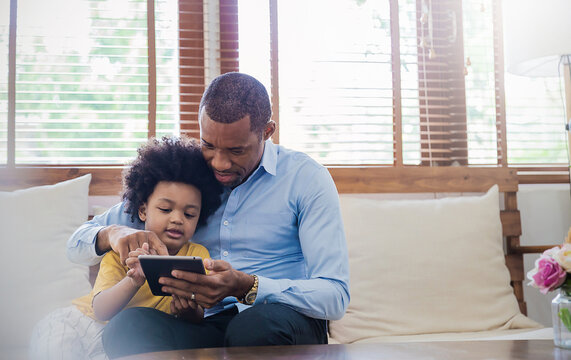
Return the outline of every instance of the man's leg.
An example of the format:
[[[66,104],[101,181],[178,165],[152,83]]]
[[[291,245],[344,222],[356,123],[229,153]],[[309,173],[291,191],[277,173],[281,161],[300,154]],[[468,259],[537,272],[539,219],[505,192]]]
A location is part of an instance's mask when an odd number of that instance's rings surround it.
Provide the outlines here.
[[[138,307],[125,309],[115,316],[106,326],[103,333],[103,345],[107,354],[111,358],[149,352],[196,348],[215,347],[223,346],[223,340],[226,326],[238,311],[234,308],[206,318],[199,324],[190,323],[155,309]]]
[[[287,306],[279,304],[260,304],[243,311],[234,317],[229,323],[227,328],[224,342],[224,346],[251,346],[274,345],[319,344],[323,344],[327,343],[326,321],[311,318],[301,314]]]

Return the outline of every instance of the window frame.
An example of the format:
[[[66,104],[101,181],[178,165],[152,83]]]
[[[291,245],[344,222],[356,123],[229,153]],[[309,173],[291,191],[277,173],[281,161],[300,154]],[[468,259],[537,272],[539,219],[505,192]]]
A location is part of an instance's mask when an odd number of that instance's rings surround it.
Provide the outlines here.
[[[0,167],[0,188],[5,191],[24,187],[51,184],[88,173],[93,175],[90,195],[118,195],[121,189],[121,174],[125,166],[91,165],[15,165],[15,123],[8,121],[8,165]],[[495,78],[497,103],[496,108],[498,139],[498,166],[513,168],[518,171],[519,184],[569,183],[569,168],[564,166],[511,166],[506,163],[507,144],[505,138],[505,98],[503,72],[503,48],[501,32],[501,0],[494,0],[494,28],[501,33],[495,37],[494,50],[496,54]],[[191,67],[195,70],[190,75],[184,71],[185,67],[182,61],[180,66],[181,134],[199,138],[198,119],[198,104],[205,87],[204,64],[204,47],[197,46]],[[220,0],[219,10],[220,28],[220,72],[237,71],[239,67],[238,58],[238,33],[237,0]],[[398,0],[390,0],[393,74],[393,125],[396,138],[394,143],[396,157],[392,167],[416,167],[402,164],[402,127],[400,121],[401,114],[400,73],[398,10]],[[268,0],[270,4],[271,64],[272,86],[271,93],[274,118],[279,124],[279,81],[278,74],[277,0]],[[192,26],[191,32],[204,42],[204,24],[202,18],[204,11],[202,0],[179,0],[179,17],[180,21],[179,34],[189,30],[184,25]],[[354,169],[355,177],[344,177],[340,186],[344,186],[357,179],[370,168],[391,167],[390,165],[362,165],[351,166],[327,166],[332,175],[344,169]],[[15,83],[15,28],[10,28],[9,82]],[[156,94],[149,94],[149,136],[153,135],[152,113],[156,111]],[[9,88],[9,113],[15,113],[15,85]],[[10,17],[15,26],[17,0],[11,0]],[[440,3],[461,4],[461,0],[441,0]],[[279,144],[279,127],[272,140]],[[147,0],[148,12],[153,8],[153,0]],[[149,82],[152,83],[153,69],[149,69]],[[181,35],[180,43],[181,49],[186,38]],[[149,46],[152,47],[154,42],[149,39]],[[184,10],[189,8],[195,9],[189,12]],[[416,0],[419,9],[420,0]],[[463,56],[459,55],[460,59],[463,63]],[[193,100],[187,101],[189,95]],[[430,165],[423,163],[420,167]],[[148,50],[152,57],[153,51]]]

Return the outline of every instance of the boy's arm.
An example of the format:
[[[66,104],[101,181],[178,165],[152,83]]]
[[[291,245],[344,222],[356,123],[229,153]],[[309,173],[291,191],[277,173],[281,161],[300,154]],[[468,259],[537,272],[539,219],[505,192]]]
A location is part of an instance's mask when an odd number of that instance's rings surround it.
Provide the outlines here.
[[[95,296],[92,304],[94,313],[98,320],[103,321],[109,320],[124,308],[129,302],[139,289],[141,285],[137,286],[131,277],[125,277],[118,283],[112,287],[102,291]]]
[[[149,254],[149,245],[144,243],[143,247],[129,253],[129,257],[126,262],[129,268],[125,276],[116,284],[98,293],[94,298],[92,302],[93,311],[98,320],[103,321],[109,320],[125,307],[145,282],[146,280],[138,259],[138,255]],[[114,264],[115,267],[120,265]]]

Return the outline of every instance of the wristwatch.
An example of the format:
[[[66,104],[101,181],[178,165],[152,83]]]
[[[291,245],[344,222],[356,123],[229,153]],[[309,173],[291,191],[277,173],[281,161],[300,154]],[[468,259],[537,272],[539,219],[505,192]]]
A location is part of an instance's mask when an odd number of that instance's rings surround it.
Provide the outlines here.
[[[252,286],[245,294],[241,299],[238,299],[238,301],[244,304],[249,305],[253,305],[257,297],[259,280],[257,275],[252,275],[254,279],[254,282]]]

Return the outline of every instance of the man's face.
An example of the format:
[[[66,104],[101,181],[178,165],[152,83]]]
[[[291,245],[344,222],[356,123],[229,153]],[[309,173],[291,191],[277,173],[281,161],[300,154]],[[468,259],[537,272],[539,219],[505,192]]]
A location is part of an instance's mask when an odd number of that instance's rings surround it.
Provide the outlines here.
[[[264,131],[262,138],[257,134],[250,130],[250,117],[248,115],[238,121],[229,124],[216,122],[209,118],[204,109],[200,114],[200,133],[203,157],[213,171],[216,178],[223,186],[234,188],[246,180],[259,164],[264,150],[264,141],[268,139],[273,133],[275,129],[275,124],[271,121]]]

